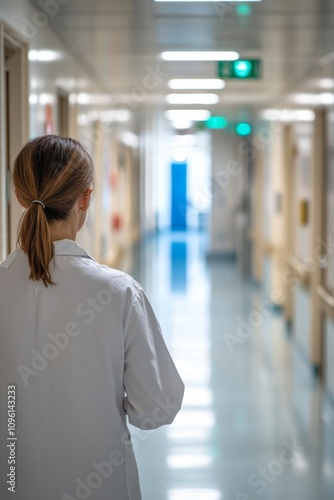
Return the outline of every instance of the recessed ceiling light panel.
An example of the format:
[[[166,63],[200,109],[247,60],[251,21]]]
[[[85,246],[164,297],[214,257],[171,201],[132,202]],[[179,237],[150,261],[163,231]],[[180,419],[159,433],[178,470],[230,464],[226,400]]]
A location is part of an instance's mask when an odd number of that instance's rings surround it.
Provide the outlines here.
[[[215,104],[219,102],[219,95],[209,93],[197,94],[193,94],[170,94],[166,96],[166,101],[170,104]]]
[[[161,53],[162,59],[168,61],[234,61],[239,58],[239,54],[234,51],[165,51]]]
[[[181,3],[188,2],[210,2],[210,3],[214,2],[218,2],[223,3],[221,2],[225,0],[153,0],[156,2],[166,2],[164,3],[171,2],[177,2]],[[229,3],[233,3],[232,2],[236,3],[240,2],[244,2],[244,0],[229,0]],[[247,2],[259,2],[263,0],[261,0],[247,0]]]
[[[214,90],[223,89],[226,85],[224,81],[220,79],[171,79],[168,84],[169,88],[176,90]]]
[[[176,109],[178,110],[170,110],[166,111],[165,116],[168,119],[173,121],[178,120],[203,121],[204,121],[208,119],[211,115],[210,111],[206,110],[188,110],[190,109],[182,110]]]

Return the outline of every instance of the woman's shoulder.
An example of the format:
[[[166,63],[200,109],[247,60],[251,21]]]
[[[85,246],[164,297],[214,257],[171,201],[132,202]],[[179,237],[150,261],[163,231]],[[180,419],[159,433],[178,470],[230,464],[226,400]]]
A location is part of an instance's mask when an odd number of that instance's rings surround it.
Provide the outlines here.
[[[94,260],[90,260],[88,266],[86,267],[86,271],[90,279],[100,286],[104,285],[113,292],[122,294],[124,293],[135,296],[142,291],[142,286],[129,274],[123,271],[111,267],[107,265],[98,263]]]
[[[122,293],[128,290],[135,294],[141,289],[140,285],[128,274],[122,271],[98,262],[88,253],[86,249],[77,242],[67,239],[55,241],[55,269],[56,274],[55,279],[57,283],[57,279],[61,282],[74,280],[78,286],[81,283],[84,288],[88,285],[94,289],[106,287],[113,292],[117,293]]]

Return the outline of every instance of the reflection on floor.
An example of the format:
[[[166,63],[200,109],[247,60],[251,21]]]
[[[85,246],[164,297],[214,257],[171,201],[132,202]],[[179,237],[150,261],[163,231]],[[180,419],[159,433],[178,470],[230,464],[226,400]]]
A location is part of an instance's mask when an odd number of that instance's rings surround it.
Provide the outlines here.
[[[175,233],[149,239],[141,248],[131,274],[142,283],[157,313],[168,345],[186,386],[184,406],[173,425],[149,432],[131,428],[138,462],[144,500],[334,500],[334,408],[328,401],[292,339],[287,336],[281,316],[273,311],[272,304],[261,296],[261,291],[242,280],[234,261],[218,259],[211,261],[205,260],[205,240],[197,234]]]

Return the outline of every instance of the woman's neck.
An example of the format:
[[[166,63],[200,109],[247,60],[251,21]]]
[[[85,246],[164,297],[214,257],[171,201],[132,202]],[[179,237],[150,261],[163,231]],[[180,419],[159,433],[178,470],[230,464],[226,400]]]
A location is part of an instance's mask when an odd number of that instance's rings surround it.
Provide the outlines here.
[[[69,239],[75,241],[77,233],[77,229],[74,224],[69,223],[71,222],[66,221],[66,223],[63,221],[54,221],[50,226],[50,230],[51,240],[54,241],[65,239]]]

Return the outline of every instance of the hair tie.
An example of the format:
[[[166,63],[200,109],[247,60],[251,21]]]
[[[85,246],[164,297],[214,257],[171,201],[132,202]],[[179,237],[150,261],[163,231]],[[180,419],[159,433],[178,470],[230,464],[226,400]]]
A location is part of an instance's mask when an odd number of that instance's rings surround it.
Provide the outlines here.
[[[42,202],[38,200],[34,200],[30,203],[32,204],[35,203],[40,204],[43,208],[44,209],[46,208],[43,202]]]

